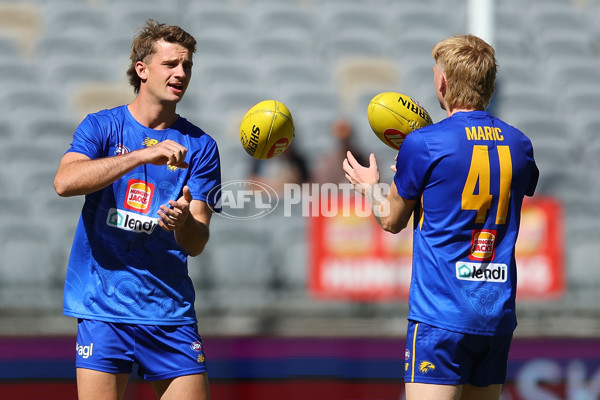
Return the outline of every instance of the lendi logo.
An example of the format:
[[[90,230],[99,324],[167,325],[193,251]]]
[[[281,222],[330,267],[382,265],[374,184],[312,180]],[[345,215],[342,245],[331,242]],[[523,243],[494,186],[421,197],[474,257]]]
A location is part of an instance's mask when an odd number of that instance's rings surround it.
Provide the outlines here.
[[[115,208],[111,208],[108,213],[107,220],[107,225],[128,231],[151,234],[158,223],[156,218],[152,218],[123,210],[119,210]]]
[[[460,280],[478,281],[495,282],[506,282],[507,280],[508,269],[506,264],[479,263],[457,262],[456,265],[456,277]]]

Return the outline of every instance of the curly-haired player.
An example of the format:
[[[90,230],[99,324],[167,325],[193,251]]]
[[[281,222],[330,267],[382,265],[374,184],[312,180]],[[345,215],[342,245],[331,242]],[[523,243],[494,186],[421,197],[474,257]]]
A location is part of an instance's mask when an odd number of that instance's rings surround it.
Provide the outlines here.
[[[190,81],[196,40],[180,27],[160,24],[150,19],[133,40],[128,76],[137,96],[130,104],[88,115],[75,131],[71,147],[62,158],[54,181],[56,192],[61,196],[85,195],[85,201],[74,239],[66,277],[63,314],[78,318],[76,353],[77,382],[79,399],[122,399],[134,363],[145,380],[149,380],[160,399],[209,399],[209,393],[202,341],[197,331],[193,286],[187,270],[187,257],[201,254],[209,238],[209,225],[213,209],[218,203],[218,187],[220,183],[220,163],[216,142],[207,134],[176,113],[177,103],[182,99]]]

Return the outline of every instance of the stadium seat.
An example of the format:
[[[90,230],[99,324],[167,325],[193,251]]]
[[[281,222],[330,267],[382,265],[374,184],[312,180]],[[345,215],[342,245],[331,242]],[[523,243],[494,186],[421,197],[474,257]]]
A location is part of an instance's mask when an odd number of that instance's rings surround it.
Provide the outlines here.
[[[574,122],[573,131],[577,140],[578,145],[579,149],[584,150],[589,142],[597,139],[600,135],[600,116],[596,114],[591,114],[585,115],[582,119]]]
[[[45,32],[40,38],[37,44],[37,49],[35,55],[36,59],[43,63],[57,63],[67,64],[71,61],[81,61],[90,58],[94,58],[96,55],[95,43],[92,36],[88,35],[82,31],[75,35],[60,31],[56,32]]]
[[[296,136],[294,139],[294,144],[307,159],[310,166],[324,153],[334,148],[335,141],[331,133],[331,126],[334,121],[339,118],[341,114],[337,112],[329,112],[326,111],[313,115],[309,118],[296,118],[295,125]]]
[[[434,46],[441,38],[445,37],[445,33],[440,29],[433,28],[427,31],[414,30],[392,37],[384,43],[385,49],[385,57],[389,57],[399,62],[402,69],[413,68],[413,65],[418,64],[420,65],[426,62],[430,64],[429,71],[433,65],[433,60],[431,54]]]
[[[72,91],[79,86],[87,84],[106,84],[111,83],[115,77],[110,69],[105,67],[99,58],[78,59],[74,59],[67,62],[57,62],[55,61],[46,63],[46,72],[45,76],[48,81],[61,86],[65,91]]]
[[[326,3],[319,8],[319,15],[321,20],[323,36],[327,37],[344,35],[347,33],[355,34],[359,32],[369,35],[376,36],[384,41],[388,27],[390,15],[389,11],[383,8],[379,8],[375,7],[367,8],[362,5],[343,4],[331,3]]]
[[[273,59],[276,63],[279,60],[287,60],[295,58],[302,60],[310,59],[314,58],[313,49],[314,45],[309,37],[305,36],[299,36],[293,33],[286,32],[285,34],[274,35],[270,32],[260,36],[256,35],[249,39],[246,43],[247,47],[243,53],[245,60],[253,60],[261,64],[266,65],[270,64]]]
[[[386,10],[389,14],[390,30],[391,36],[400,38],[406,35],[418,36],[419,34],[430,35],[437,32],[437,42],[445,37],[455,34],[464,33],[465,29],[467,12],[457,11],[465,5],[461,2],[457,3],[452,7],[454,18],[448,18],[446,7],[448,7],[448,3],[441,7],[437,4],[433,3],[417,2],[404,2],[401,7],[396,7]]]
[[[2,111],[9,115],[17,121],[22,120],[32,114],[40,110],[56,112],[58,114],[65,113],[64,106],[64,94],[58,91],[54,85],[48,84],[44,87],[37,86],[32,82],[12,82],[6,85],[2,93],[0,93],[0,102],[4,105]]]
[[[107,12],[106,8],[98,6],[92,6],[83,2],[64,2],[59,0],[55,2],[49,2],[43,5],[44,12],[45,28],[46,34],[60,27],[61,34],[68,36],[77,36],[91,38],[99,36],[112,29],[112,20],[115,18]]]
[[[507,31],[497,35],[494,46],[497,54],[497,60],[500,66],[502,65],[504,60],[510,59],[525,60],[529,63],[529,68],[532,68],[534,56],[534,52],[531,44],[523,40],[522,33],[515,31]]]
[[[219,89],[213,96],[210,102],[206,103],[204,107],[199,112],[199,116],[209,116],[220,115],[224,118],[238,118],[240,122],[245,113],[254,105],[261,101],[269,98],[262,88],[246,87],[237,87],[234,85],[222,85]]]
[[[557,109],[558,105],[556,101],[535,85],[528,84],[524,84],[517,88],[515,85],[506,85],[510,81],[510,77],[498,82],[500,85],[498,95],[498,117],[505,118],[508,123],[519,126],[524,121],[532,119],[544,119],[544,116],[550,115],[548,118],[552,119],[553,112]]]
[[[0,36],[0,53],[6,58],[10,57],[17,58],[19,55],[19,49],[15,39]]]
[[[381,57],[385,55],[385,50],[384,43],[379,35],[371,33],[359,32],[361,31],[354,32],[350,31],[343,34],[328,37],[318,44],[320,57],[329,62],[334,62],[340,58],[362,56],[370,56]]]
[[[526,57],[516,56],[503,56],[498,53],[497,85],[509,91],[514,87],[518,91],[523,91],[523,87],[525,87],[529,90],[536,92],[540,91],[540,77],[539,73],[535,69],[531,68],[532,61]]]
[[[556,140],[551,144],[562,142],[568,144],[574,148],[575,142],[569,138],[567,123],[557,118],[548,117],[544,118],[543,114],[539,114],[531,113],[530,115],[514,126],[523,131],[526,135],[530,137],[534,144],[541,142],[551,143],[551,141]]]
[[[231,36],[215,34],[207,32],[196,38],[196,57],[202,61],[199,62],[201,66],[204,62],[235,60],[240,52],[241,48],[235,35]]]
[[[17,83],[29,82],[33,84],[38,78],[38,66],[34,63],[27,59],[16,57],[10,54],[0,53],[0,81],[2,84],[3,90],[7,90],[13,84],[16,88]]]
[[[5,117],[0,117],[0,139],[3,143],[7,143],[15,141],[16,142],[19,138],[20,135],[17,135],[15,129],[13,125],[13,119]]]
[[[63,152],[67,150],[72,140],[73,134],[79,122],[72,118],[59,114],[40,112],[39,113],[23,123],[20,137],[16,143],[25,145],[33,142],[39,145],[44,146],[52,152]],[[55,165],[58,166],[58,158]]]
[[[16,2],[4,2],[0,4],[0,36],[13,39],[18,47],[19,54],[25,57],[32,56],[36,50],[35,46],[41,32],[43,24],[43,13],[39,5],[34,3]]]
[[[592,44],[590,36],[586,33],[580,30],[574,31],[564,29],[562,30],[550,30],[543,35],[536,36],[538,44],[537,49],[543,60],[550,63],[555,62],[559,62],[564,59],[578,59],[587,60],[593,62],[596,60],[597,54]]]
[[[304,85],[308,87],[321,87],[331,85],[331,81],[329,71],[325,68],[328,66],[319,63],[302,59],[296,59],[284,58],[277,60],[272,60],[264,66],[264,72],[261,78],[269,85],[284,90],[287,85],[297,86],[298,85]]]
[[[242,88],[255,88],[260,80],[260,70],[254,64],[246,63],[239,61],[207,61],[201,63],[195,70],[195,75],[193,79],[201,82],[203,91],[208,95],[216,93],[224,87],[231,87],[238,86]]]
[[[528,10],[527,18],[532,30],[542,36],[549,32],[554,31],[586,32],[586,23],[585,14],[571,3],[563,1],[555,1],[554,3],[540,2],[533,2],[529,5]]]
[[[47,246],[49,242],[50,232],[44,231],[42,227],[32,221],[22,221],[14,224],[3,224],[3,229],[1,233],[0,270],[0,285],[4,288],[13,286],[20,287],[31,287],[39,290],[47,286],[51,282],[57,279],[52,268],[47,265],[50,250]]]
[[[600,82],[588,82],[587,83],[573,84],[567,88],[564,94],[560,99],[562,109],[567,110],[571,115],[574,120],[578,121],[588,117],[589,116],[596,116],[600,107]]]
[[[311,7],[302,7],[292,2],[283,3],[281,2],[275,2],[267,7],[260,3],[254,3],[248,10],[255,14],[253,25],[254,30],[260,35],[270,34],[271,36],[286,35],[292,34],[299,37],[314,38],[319,37],[321,26],[319,22],[319,14]]]
[[[307,290],[309,270],[309,249],[307,233],[307,219],[302,213],[302,204],[297,205],[290,205],[291,216],[279,215],[273,225],[274,229],[273,235],[274,241],[273,245],[274,257],[276,261],[276,276],[283,291],[302,292]]]
[[[495,25],[497,30],[496,33],[496,40],[495,47],[499,44],[497,40],[507,34],[522,36],[528,33],[527,25],[522,22],[522,11],[515,7],[511,7],[509,3],[505,1],[502,2],[496,2],[496,16]]]
[[[346,112],[350,112],[354,111],[357,101],[365,92],[373,96],[379,92],[390,91],[400,86],[400,73],[395,62],[392,58],[384,57],[379,58],[369,57],[355,57],[351,58],[345,58],[337,61],[333,74],[333,79],[340,97],[340,108]]]
[[[600,160],[599,156],[600,152],[600,132],[596,131],[594,135],[588,135],[587,139],[583,143],[584,146],[582,154],[583,158],[583,162],[586,167],[593,171],[597,171],[600,166]],[[596,178],[594,182],[598,183],[600,181]]]
[[[202,2],[190,2],[190,8],[183,16],[183,26],[190,30],[196,36],[201,37],[205,34],[213,36],[217,35],[221,35],[229,37],[236,37],[240,39],[245,37],[245,32],[250,32],[251,22],[252,18],[249,18],[241,5],[237,6],[227,2],[214,2],[210,3]]]
[[[72,110],[71,115],[77,120],[82,120],[87,114],[129,103],[133,100],[135,96],[132,87],[125,83],[97,82],[93,82],[84,83],[76,87],[71,95],[69,104]]]
[[[150,2],[129,0],[125,2],[121,1],[112,1],[105,6],[112,17],[111,29],[115,34],[119,33],[131,41],[137,28],[143,26],[148,19],[154,19],[156,22],[170,24],[182,24],[181,17],[182,13],[174,8],[170,3],[155,1]]]
[[[587,60],[568,58],[557,60],[557,62],[548,65],[548,75],[555,88],[559,89],[563,92],[567,91],[569,88],[579,86],[598,86],[600,89],[600,73],[599,66],[600,62],[592,63]]]
[[[260,291],[269,287],[273,274],[273,268],[270,258],[270,246],[264,229],[253,220],[245,221],[227,219],[227,217],[215,216],[211,223],[211,241],[218,244],[213,247],[210,252],[210,265],[205,266],[210,274],[210,278],[218,288],[228,289],[233,292],[238,289],[249,288]]]

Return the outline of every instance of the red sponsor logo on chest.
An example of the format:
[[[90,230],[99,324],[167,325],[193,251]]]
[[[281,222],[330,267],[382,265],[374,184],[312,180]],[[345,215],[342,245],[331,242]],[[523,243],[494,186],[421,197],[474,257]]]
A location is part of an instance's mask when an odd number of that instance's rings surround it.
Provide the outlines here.
[[[126,209],[147,213],[149,211],[154,191],[154,185],[150,183],[141,180],[131,179],[128,183],[124,204]]]
[[[497,235],[497,230],[475,230],[472,234],[471,248],[470,250],[469,259],[481,261],[493,261]]]

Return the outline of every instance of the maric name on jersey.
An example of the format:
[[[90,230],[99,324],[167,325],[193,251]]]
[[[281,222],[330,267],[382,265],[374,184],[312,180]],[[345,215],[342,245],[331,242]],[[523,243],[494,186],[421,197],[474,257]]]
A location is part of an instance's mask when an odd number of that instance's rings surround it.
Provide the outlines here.
[[[470,128],[465,126],[466,135],[468,140],[486,140],[503,141],[504,139],[503,135],[501,134],[502,130],[500,128],[488,126],[473,126]]]

